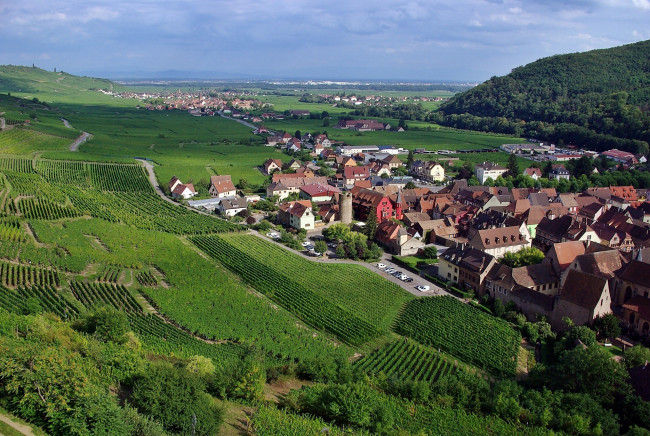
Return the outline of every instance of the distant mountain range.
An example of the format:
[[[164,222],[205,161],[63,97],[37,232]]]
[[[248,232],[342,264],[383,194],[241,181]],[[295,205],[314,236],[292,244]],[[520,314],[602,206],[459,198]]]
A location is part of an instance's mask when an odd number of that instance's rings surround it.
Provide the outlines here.
[[[494,77],[478,86],[456,96],[442,106],[432,119],[442,124],[454,127],[513,134],[580,145],[596,150],[616,148],[647,155],[650,138],[650,40],[608,49],[548,57],[515,69],[506,76]]]

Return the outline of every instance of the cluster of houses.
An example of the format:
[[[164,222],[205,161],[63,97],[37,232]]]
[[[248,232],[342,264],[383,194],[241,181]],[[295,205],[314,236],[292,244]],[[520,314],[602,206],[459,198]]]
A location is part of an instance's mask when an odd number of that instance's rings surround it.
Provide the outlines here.
[[[238,195],[237,190],[232,181],[230,175],[213,175],[210,179],[210,184],[208,188],[210,199],[188,201],[189,205],[194,208],[217,212],[225,216],[234,216],[243,211],[248,209],[248,203],[253,198],[248,198]],[[168,185],[172,198],[189,200],[197,194],[192,184],[182,184],[178,178],[174,176],[170,181]]]
[[[429,241],[451,246],[440,258],[439,275],[451,283],[507,302],[512,300],[530,320],[544,314],[555,329],[567,328],[561,319],[568,316],[577,324],[591,323],[596,317],[615,312],[623,323],[640,334],[648,336],[650,324],[650,202],[646,201],[646,191],[627,186],[591,188],[582,193],[558,194],[552,189],[508,189],[504,187],[468,187],[461,180],[437,193],[431,216],[437,223],[430,223],[424,215],[404,213],[405,219],[412,226],[407,231],[418,232]],[[515,252],[531,246],[541,249],[546,256],[541,264],[512,268],[497,261],[508,252]]]

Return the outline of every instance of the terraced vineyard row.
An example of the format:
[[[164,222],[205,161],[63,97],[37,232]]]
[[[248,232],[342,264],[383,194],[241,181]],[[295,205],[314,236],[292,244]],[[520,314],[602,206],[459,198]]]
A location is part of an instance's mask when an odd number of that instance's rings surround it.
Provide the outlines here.
[[[143,286],[153,287],[158,285],[158,281],[154,275],[150,272],[141,272],[136,275],[136,278],[139,283]]]
[[[201,341],[154,315],[148,314],[140,314],[130,313],[128,317],[131,328],[149,348],[158,353],[165,354],[173,354],[184,358],[188,358],[195,355],[202,355],[219,361],[230,360],[240,360],[245,350],[243,346],[228,343],[222,344],[211,344]]]
[[[513,376],[516,372],[517,358],[521,337],[508,323],[450,297],[418,298],[406,304],[396,324],[395,331],[402,335],[410,337],[426,345],[442,349],[466,361],[499,375]]]
[[[177,234],[225,232],[240,230],[241,226],[215,217],[203,215],[163,201],[150,189],[133,192],[111,192],[87,189],[65,184],[49,183],[37,174],[29,174],[5,171],[5,174],[15,195],[34,196],[38,199],[23,199],[19,202],[28,218],[53,219],[83,215],[89,215],[112,222],[120,222],[147,230],[158,230]],[[131,171],[141,171],[140,167],[133,165]],[[96,167],[111,167],[111,165],[96,164]],[[70,201],[74,207],[63,206]],[[116,179],[105,184],[117,183]]]
[[[27,173],[31,173],[35,172],[32,159],[25,158],[5,157],[0,157],[0,170],[4,171],[7,170],[15,172]]]
[[[122,268],[111,266],[105,266],[98,278],[98,281],[105,282],[113,283],[117,283],[122,272]]]
[[[51,183],[59,183],[77,186],[80,187],[90,187],[89,179],[88,176],[84,170],[84,162],[76,162],[41,160],[37,160],[35,163],[35,171],[39,174],[47,181]]]
[[[56,270],[45,269],[26,265],[9,263],[0,261],[0,283],[5,286],[18,287],[30,287],[35,285],[39,286],[54,287],[60,287],[60,281],[59,276]]]
[[[17,218],[13,217],[9,217],[4,219],[0,219],[0,240],[4,241],[15,242],[23,242],[27,237],[27,236],[21,227],[21,222]]]
[[[330,302],[321,297],[316,293],[297,283],[289,276],[258,261],[249,255],[229,244],[224,239],[214,236],[195,236],[190,239],[194,244],[234,272],[238,274],[248,283],[256,289],[278,303],[313,327],[321,329],[333,334],[346,343],[353,345],[360,345],[382,334],[380,330],[360,319],[341,307]],[[287,265],[286,270],[291,271],[291,266]]]
[[[400,308],[404,303],[411,300],[413,296],[400,287],[362,266],[345,264],[328,264],[313,262],[255,235],[239,233],[220,236],[227,243],[253,257],[259,262],[275,270],[291,275],[292,280],[331,302],[343,307],[351,313],[381,329],[388,329],[397,316]]]
[[[64,206],[60,204],[52,202],[42,198],[24,198],[19,200],[19,209],[26,218],[33,219],[55,220],[65,218],[72,218],[80,216],[81,214],[77,209],[71,206]]]
[[[355,368],[359,368],[366,373],[375,375],[382,372],[389,377],[395,376],[405,380],[432,382],[441,377],[457,370],[454,364],[436,352],[413,341],[396,340],[355,363]]]
[[[70,139],[59,137],[20,127],[17,127],[10,130],[0,132],[0,152],[7,154],[25,154],[37,150],[65,150],[70,144]]]
[[[32,313],[36,308],[32,306],[32,301],[37,301],[40,310],[54,313],[64,319],[70,319],[74,318],[78,315],[78,311],[73,305],[69,303],[53,288],[46,286],[36,286],[25,288],[21,288],[13,290],[0,285],[0,306],[11,312],[22,313]]]
[[[142,309],[135,299],[124,286],[105,283],[95,283],[77,282],[70,282],[70,288],[74,296],[85,306],[89,308],[105,305],[109,305],[123,311],[141,313]]]

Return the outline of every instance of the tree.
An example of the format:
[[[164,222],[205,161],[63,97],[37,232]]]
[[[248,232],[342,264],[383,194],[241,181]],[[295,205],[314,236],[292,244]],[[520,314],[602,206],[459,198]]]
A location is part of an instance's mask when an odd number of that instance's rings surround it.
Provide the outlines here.
[[[105,341],[121,342],[130,327],[128,319],[125,312],[121,311],[109,306],[105,306],[98,309],[79,320],[75,325],[79,329],[95,336],[100,340]]]
[[[516,252],[508,252],[501,258],[500,263],[507,265],[513,268],[524,266],[533,265],[541,263],[544,258],[544,253],[540,250],[534,247],[526,247]]]
[[[300,130],[296,130],[295,135],[294,133],[294,137],[299,139],[303,136],[302,135]]]
[[[561,389],[567,392],[584,393],[591,396],[604,405],[612,405],[616,393],[625,394],[630,388],[626,381],[627,373],[623,365],[616,361],[612,360],[609,352],[598,346],[593,346],[587,348],[577,347],[562,353],[557,363],[551,367],[547,369],[545,379],[548,386],[554,390]]]
[[[248,179],[240,178],[238,184],[237,183],[237,188],[243,190],[248,189],[250,186],[249,182],[246,180]]]
[[[621,330],[619,321],[617,317],[613,314],[606,314],[605,316],[599,317],[594,320],[594,326],[598,332],[601,337],[608,338],[616,338],[621,334]]]
[[[325,238],[330,241],[341,241],[345,239],[347,235],[351,232],[350,228],[347,224],[341,223],[336,223],[324,229],[322,233]]]
[[[336,257],[341,259],[346,257],[347,255],[347,253],[345,247],[343,243],[339,243],[341,244],[338,244],[335,250]]]
[[[641,345],[636,345],[625,350],[623,354],[625,367],[629,369],[630,368],[645,364],[645,362],[650,362],[650,349],[647,348]]]
[[[595,332],[586,326],[574,326],[569,331],[566,338],[571,346],[577,342],[575,341],[580,341],[587,346],[591,346],[596,344],[596,336]]]
[[[416,187],[415,183],[411,181],[409,181],[405,186],[404,190],[405,189],[415,189]]]
[[[327,243],[323,240],[319,240],[315,242],[314,246],[314,250],[319,253],[326,253],[327,251]]]
[[[133,403],[140,412],[153,417],[162,423],[165,429],[173,433],[191,434],[193,430],[199,435],[212,435],[216,434],[223,419],[223,411],[205,391],[205,385],[201,378],[189,372],[183,368],[177,368],[167,362],[162,361],[151,363],[147,372],[134,383],[132,398]]]
[[[519,168],[517,160],[516,155],[511,153],[509,156],[507,165],[508,171],[508,173],[514,177],[520,174]]]
[[[423,256],[428,259],[436,259],[437,257],[437,249],[434,245],[430,245],[430,246],[425,247],[423,251]]]
[[[329,117],[325,117],[324,119],[323,117],[323,121],[322,126],[325,127],[329,127],[330,125],[330,119]]]
[[[369,213],[364,229],[364,233],[368,238],[369,240],[373,241],[377,229],[378,223],[377,213],[377,209],[373,208]]]

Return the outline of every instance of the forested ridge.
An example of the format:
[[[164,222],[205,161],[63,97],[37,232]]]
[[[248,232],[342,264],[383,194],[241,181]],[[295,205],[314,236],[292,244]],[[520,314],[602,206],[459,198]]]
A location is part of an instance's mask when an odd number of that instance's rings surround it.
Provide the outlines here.
[[[453,127],[513,134],[578,145],[599,151],[615,147],[635,153],[647,154],[650,140],[650,40],[608,49],[548,57],[515,69],[509,75],[494,77],[473,89],[457,95],[441,106],[438,112],[431,114],[431,120]]]

